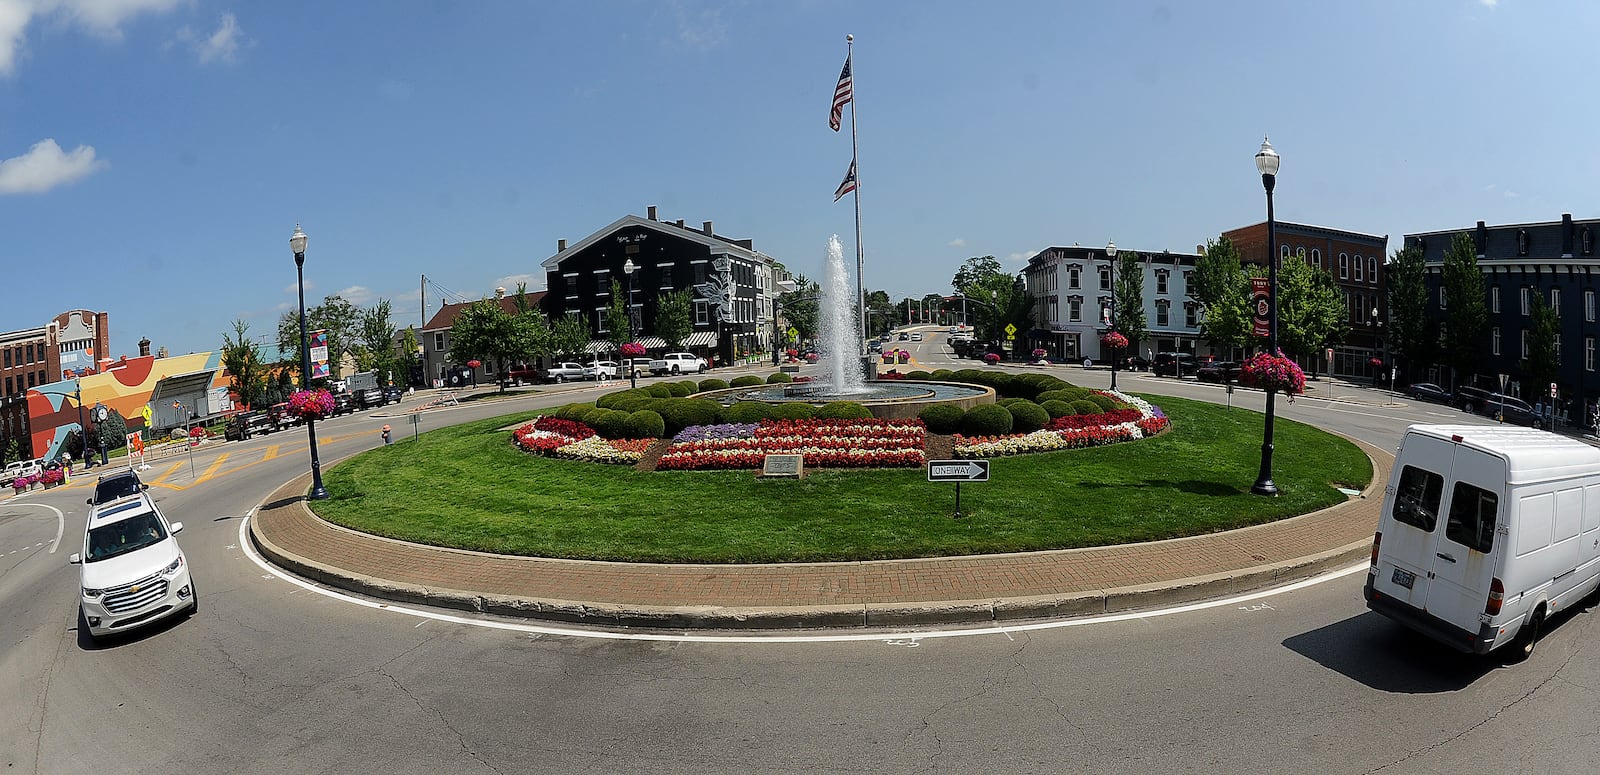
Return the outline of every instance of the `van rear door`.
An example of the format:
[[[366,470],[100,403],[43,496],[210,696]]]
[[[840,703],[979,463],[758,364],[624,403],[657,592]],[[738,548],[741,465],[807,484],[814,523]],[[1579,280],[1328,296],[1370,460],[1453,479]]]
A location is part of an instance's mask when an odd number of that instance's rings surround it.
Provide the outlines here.
[[[1434,535],[1440,519],[1444,488],[1455,453],[1455,445],[1447,440],[1416,433],[1405,435],[1397,460],[1398,473],[1391,490],[1386,492],[1384,519],[1380,521],[1383,531],[1379,564],[1373,583],[1374,589],[1419,611],[1426,609],[1432,575]]]
[[[1454,445],[1456,449],[1440,519],[1434,533],[1430,556],[1432,576],[1426,601],[1426,609],[1430,614],[1463,630],[1475,632],[1480,628],[1479,614],[1483,612],[1496,563],[1495,543],[1506,538],[1497,534],[1497,526],[1505,509],[1508,472],[1505,459],[1462,445]]]

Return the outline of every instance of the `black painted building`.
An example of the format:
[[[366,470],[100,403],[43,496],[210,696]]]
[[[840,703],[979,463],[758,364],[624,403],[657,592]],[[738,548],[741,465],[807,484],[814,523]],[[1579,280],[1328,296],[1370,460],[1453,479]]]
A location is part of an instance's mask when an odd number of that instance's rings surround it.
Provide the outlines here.
[[[628,293],[629,279],[623,268],[630,259],[634,265],[630,306],[639,325],[639,341],[657,355],[670,344],[655,336],[654,323],[661,295],[687,289],[692,296],[692,332],[682,347],[723,365],[767,351],[770,344],[772,299],[786,288],[787,274],[768,256],[754,249],[752,240],[730,238],[715,234],[711,220],[698,228],[656,219],[656,207],[650,206],[647,217],[627,215],[569,246],[565,239],[558,241],[558,252],[543,262],[548,287],[541,308],[552,321],[568,314],[577,314],[588,324],[595,350],[607,347],[602,342],[612,337],[606,329],[605,311],[611,303],[611,280],[616,280],[624,296]]]
[[[1498,390],[1499,374],[1507,375],[1507,393],[1532,402],[1549,400],[1549,384],[1533,384],[1524,367],[1533,326],[1532,301],[1537,294],[1557,312],[1559,322],[1556,346],[1558,407],[1575,423],[1592,412],[1600,393],[1596,348],[1600,325],[1597,321],[1597,292],[1600,288],[1600,256],[1596,256],[1596,243],[1600,241],[1600,220],[1575,220],[1565,213],[1559,221],[1490,226],[1479,220],[1474,228],[1406,234],[1403,245],[1421,249],[1427,266],[1428,314],[1442,320],[1442,260],[1456,234],[1465,233],[1473,238],[1486,287],[1489,330],[1476,374],[1458,376],[1458,382]],[[1436,383],[1447,384],[1451,375],[1446,367],[1434,366],[1427,375]]]

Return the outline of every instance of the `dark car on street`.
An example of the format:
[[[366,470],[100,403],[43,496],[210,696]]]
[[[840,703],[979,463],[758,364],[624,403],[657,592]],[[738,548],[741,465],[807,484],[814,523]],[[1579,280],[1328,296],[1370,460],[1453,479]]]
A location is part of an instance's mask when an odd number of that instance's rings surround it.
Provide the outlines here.
[[[1196,379],[1201,382],[1222,383],[1235,383],[1239,382],[1241,370],[1241,364],[1231,361],[1215,361],[1199,367],[1195,373]]]
[[[1151,368],[1154,376],[1176,376],[1181,377],[1195,374],[1199,366],[1193,355],[1186,353],[1164,352],[1157,353]]]
[[[1406,390],[1406,394],[1413,399],[1445,404],[1453,404],[1454,397],[1450,392],[1433,383],[1413,383]]]
[[[148,485],[143,483],[135,471],[131,469],[100,476],[97,480],[93,494],[85,502],[92,506],[106,503],[124,497],[137,494],[149,489]]]

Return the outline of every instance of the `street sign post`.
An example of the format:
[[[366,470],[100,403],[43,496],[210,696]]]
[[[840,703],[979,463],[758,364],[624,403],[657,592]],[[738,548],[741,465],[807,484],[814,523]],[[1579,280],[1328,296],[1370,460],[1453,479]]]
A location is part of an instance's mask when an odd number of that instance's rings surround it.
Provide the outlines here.
[[[987,482],[989,478],[989,460],[928,460],[928,482],[956,482],[954,518],[961,519],[960,498],[960,486],[962,482]]]

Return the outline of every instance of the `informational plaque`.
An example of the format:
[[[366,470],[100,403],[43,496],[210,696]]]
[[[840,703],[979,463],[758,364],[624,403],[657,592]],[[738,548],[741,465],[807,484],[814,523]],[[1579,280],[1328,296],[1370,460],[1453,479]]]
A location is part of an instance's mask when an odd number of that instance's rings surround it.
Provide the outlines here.
[[[803,477],[803,455],[797,454],[766,454],[763,459],[762,478],[781,478],[798,479]]]

